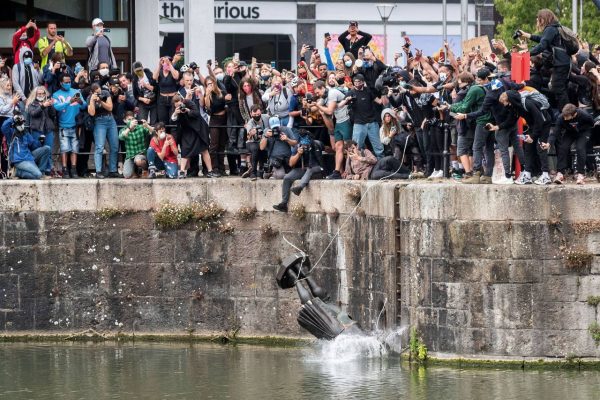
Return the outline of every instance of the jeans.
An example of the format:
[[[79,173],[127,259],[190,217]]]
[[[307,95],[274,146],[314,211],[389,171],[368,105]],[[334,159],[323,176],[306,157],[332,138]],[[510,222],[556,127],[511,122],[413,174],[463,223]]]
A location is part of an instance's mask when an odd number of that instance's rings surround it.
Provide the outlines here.
[[[518,131],[516,125],[510,128],[497,131],[496,138],[501,155],[506,178],[511,176],[511,163],[509,151],[509,147],[512,145],[514,153],[515,153],[520,163],[524,168],[525,164],[525,159],[523,149],[521,144],[517,137]]]
[[[353,135],[352,139],[357,142],[359,149],[364,149],[365,145],[365,141],[367,137],[368,137],[374,152],[378,159],[381,159],[383,156],[384,149],[382,144],[380,140],[378,123],[374,122],[364,124],[354,124],[353,129]]]
[[[295,168],[285,175],[283,179],[282,194],[282,203],[287,204],[289,201],[290,193],[290,189],[292,185],[295,180],[301,179],[299,187],[305,188],[308,184],[313,174],[320,173],[322,169],[319,165],[315,167],[305,169],[301,168]]]
[[[148,121],[150,125],[156,124],[157,120],[157,106],[155,102],[149,105],[139,102],[138,105],[138,118]]]
[[[153,167],[159,170],[165,170],[168,178],[176,178],[178,173],[178,167],[177,163],[166,162],[161,159],[156,152],[151,146],[147,151],[147,157],[149,169]]]
[[[46,165],[51,158],[51,150],[49,146],[43,146],[32,151],[35,162],[29,161],[23,161],[15,164],[16,172],[16,176],[23,179],[39,179],[42,177],[42,173],[39,169],[43,166]]]
[[[485,129],[486,128],[482,125],[477,124],[475,131],[475,135],[473,145],[474,161],[473,170],[478,171],[481,169],[483,161],[484,149],[485,146],[485,156],[486,162],[484,175],[490,177],[492,176],[495,159],[494,150],[494,136],[492,132]]]
[[[257,142],[246,142],[246,146],[251,156],[251,161],[252,175],[257,175],[258,164],[264,165],[267,158],[267,152],[264,150],[260,150],[259,143]]]
[[[101,172],[103,164],[103,152],[106,141],[108,140],[110,150],[109,157],[109,172],[117,172],[117,164],[119,144],[117,127],[115,119],[112,115],[106,115],[95,118],[94,132],[95,152],[94,159],[96,172]]]
[[[571,146],[575,141],[576,147],[576,173],[584,173],[587,154],[587,143],[591,135],[591,130],[579,131],[577,135],[564,134],[560,140],[557,147],[558,159],[558,171],[564,174],[568,166],[568,160]]]
[[[141,172],[142,168],[137,166],[138,162],[146,161],[146,156],[141,154],[137,154],[134,158],[126,159],[123,165],[123,176],[127,179],[131,178],[134,174],[139,175],[137,174]]]
[[[32,130],[31,133],[34,139],[39,140],[40,135],[45,134],[45,139],[43,145],[49,147],[52,151],[54,143],[54,132],[52,131],[44,132]],[[50,172],[52,167],[52,155],[51,153],[46,165],[40,165],[40,169],[45,172]]]

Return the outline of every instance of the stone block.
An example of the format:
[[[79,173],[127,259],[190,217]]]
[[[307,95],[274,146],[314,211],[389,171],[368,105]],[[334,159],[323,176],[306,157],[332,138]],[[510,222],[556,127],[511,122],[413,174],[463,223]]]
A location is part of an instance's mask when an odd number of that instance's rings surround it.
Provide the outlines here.
[[[85,263],[112,262],[122,259],[122,251],[120,235],[113,231],[79,231],[74,233],[75,247],[75,252],[74,261]]]
[[[446,300],[445,304],[441,303],[440,307],[444,307],[448,309],[465,310],[469,308],[470,295],[471,291],[471,285],[466,283],[458,283],[454,282],[445,284],[446,288]]]
[[[450,253],[452,257],[491,259],[505,259],[510,257],[510,237],[506,234],[508,225],[506,223],[496,222],[458,221],[453,221],[448,225],[449,235],[449,241]]]
[[[514,356],[521,356],[524,354],[540,354],[539,351],[542,347],[539,339],[540,331],[532,329],[502,329],[498,328],[491,331],[492,337],[492,347],[491,351],[493,355]]]
[[[39,196],[36,211],[66,212],[69,211],[94,211],[108,206],[99,204],[100,186],[100,181],[86,179],[74,180],[67,180],[55,179],[41,182],[37,185],[38,195]],[[110,184],[102,185],[103,190],[111,190],[107,187],[113,188],[113,181]],[[116,196],[111,202],[118,201]],[[132,200],[135,201],[135,194]],[[121,197],[121,201],[126,200]]]
[[[600,296],[600,276],[594,275],[590,275],[586,276],[579,276],[578,298],[577,296],[578,301],[582,301],[585,302],[589,296]]]
[[[9,212],[20,211],[36,211],[39,207],[39,203],[38,182],[26,180],[11,180],[2,182],[2,189],[0,192],[0,210]]]
[[[557,255],[560,242],[554,238],[555,234],[554,231],[551,232],[546,221],[541,222],[513,222],[511,225],[511,242],[512,258],[517,259],[534,259],[538,260],[547,259],[551,259]]]
[[[257,204],[256,189],[255,191],[256,183],[254,182],[235,178],[237,179],[224,179],[218,180],[218,184],[206,184],[207,200],[213,200],[224,209],[234,211],[243,206],[249,206]],[[268,205],[270,207],[278,202]],[[267,210],[272,212],[272,207]],[[258,211],[264,211],[263,209]]]
[[[590,233],[587,237],[587,247],[589,252],[595,255],[600,256],[600,232],[593,232],[595,233]]]
[[[547,301],[568,302],[577,300],[579,289],[579,278],[576,276],[565,276],[551,275],[549,276],[544,276],[543,281],[539,284],[534,284],[534,301]]]
[[[420,231],[419,246],[419,256],[441,257],[445,258],[449,256],[450,251],[449,247],[445,245],[449,242],[448,235],[446,230],[447,226],[445,222],[441,222],[433,220],[427,220],[422,222]]]
[[[594,220],[600,220],[600,186],[582,186],[581,187],[567,186],[559,188],[553,188],[548,191],[548,195],[547,204],[552,205],[554,214],[560,213],[561,219],[572,222]]]
[[[277,303],[276,299],[270,298],[258,298],[250,299],[242,298],[235,300],[235,309],[236,322],[240,326],[242,334],[247,334],[270,335],[277,332]]]
[[[456,199],[457,189],[455,185],[445,184],[431,184],[425,185],[417,183],[401,187],[399,193],[399,217],[403,219],[413,219],[438,220],[455,219],[457,206]]]
[[[543,261],[533,260],[534,261],[513,260],[509,260],[509,281],[513,283],[537,283],[542,281]]]
[[[156,209],[159,205],[167,202],[175,204],[189,204],[193,202],[205,202],[207,199],[207,190],[208,182],[196,179],[182,181],[166,179],[167,180],[153,181],[152,186],[154,208]]]
[[[36,232],[40,230],[40,215],[38,212],[30,211],[22,211],[24,212],[3,213],[3,219],[4,221],[3,228],[5,232]]]
[[[177,237],[176,233],[171,231],[165,232],[154,230],[138,230],[134,225],[132,230],[127,230],[121,231],[121,259],[127,262],[146,263],[166,263],[175,261],[175,252],[176,248],[175,243]]]
[[[20,310],[19,303],[20,303],[18,283],[19,281],[19,275],[15,274],[0,274],[0,309],[9,310]]]
[[[4,245],[11,248],[18,247],[29,247],[34,246],[38,244],[40,239],[40,235],[38,231],[6,231],[4,234]]]
[[[133,180],[112,180],[97,181],[97,209],[112,208],[139,211],[148,211],[154,208],[153,187],[152,180],[141,179]]]
[[[232,296],[239,297],[253,297],[257,294],[256,275],[256,264],[246,264],[244,265],[226,265],[225,270],[228,275],[228,280],[230,287],[230,292]]]
[[[548,330],[586,330],[591,322],[595,321],[595,309],[584,302],[538,302],[534,304],[534,318],[533,320],[535,329]]]
[[[600,357],[600,349],[595,343],[588,331],[586,330],[545,330],[540,332],[541,336],[541,340],[543,347],[538,354],[553,357],[565,357],[570,355],[574,355],[578,357]]]
[[[37,261],[35,251],[32,251],[32,248],[28,246],[22,247],[0,247],[0,274],[7,273],[22,273],[31,272]]]
[[[223,236],[216,238],[213,232],[203,232],[185,231],[181,230],[176,232],[175,247],[175,262],[193,262],[200,263],[220,261],[224,261],[229,242],[227,238]]]
[[[493,327],[505,329],[529,329],[533,328],[532,292],[532,286],[529,284],[496,284],[492,286],[492,300],[493,308],[491,311],[493,315]]]
[[[591,274],[600,274],[600,256],[595,256],[593,259],[590,271]]]
[[[166,291],[165,288],[173,288],[166,276],[171,274],[172,264],[166,263],[147,263],[143,264],[126,262],[110,264],[107,269],[107,277],[103,275],[101,279],[105,282],[100,285],[105,288],[109,296],[132,296],[136,297],[153,296],[160,297],[164,296],[177,297],[186,297],[182,294],[172,290]]]
[[[301,305],[299,300],[297,298],[293,299],[281,299],[277,302],[276,319],[276,323],[280,334],[285,334],[303,337],[313,337],[309,333],[298,325],[297,320],[298,313],[300,310]]]

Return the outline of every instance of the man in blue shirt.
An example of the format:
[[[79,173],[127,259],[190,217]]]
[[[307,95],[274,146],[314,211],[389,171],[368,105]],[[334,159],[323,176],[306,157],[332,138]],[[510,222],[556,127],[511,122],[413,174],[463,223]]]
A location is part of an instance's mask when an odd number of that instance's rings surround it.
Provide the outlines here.
[[[60,145],[60,150],[62,158],[63,178],[78,178],[76,167],[77,158],[77,154],[79,150],[79,143],[77,131],[76,117],[82,111],[86,109],[87,105],[79,90],[71,88],[71,77],[66,74],[62,76],[60,89],[53,94],[54,107],[58,113]],[[67,154],[70,153],[71,166],[70,175],[67,169]]]

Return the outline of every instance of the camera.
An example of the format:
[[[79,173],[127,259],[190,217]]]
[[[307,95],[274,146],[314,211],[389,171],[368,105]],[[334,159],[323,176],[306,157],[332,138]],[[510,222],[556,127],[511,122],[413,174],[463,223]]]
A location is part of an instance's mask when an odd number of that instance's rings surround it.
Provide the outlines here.
[[[16,114],[13,118],[12,126],[15,130],[15,134],[18,136],[22,136],[24,134],[25,128],[25,119],[22,114]]]
[[[107,101],[109,96],[107,92],[106,94],[106,92],[104,92],[104,91],[99,94],[99,98],[102,102],[106,102]]]
[[[196,62],[192,62],[189,64],[189,68],[193,70],[197,69],[198,67],[198,66]]]
[[[307,103],[310,104],[314,101],[314,97],[312,93],[306,93],[305,98]]]
[[[46,137],[46,135],[42,133],[42,134],[39,135],[39,141],[42,146],[44,146]]]
[[[272,136],[275,137],[279,137],[281,133],[280,127],[273,127],[272,130]]]
[[[184,103],[181,103],[178,107],[178,108],[180,112],[184,112],[187,111],[187,108]]]
[[[258,137],[262,137],[264,133],[264,132],[263,128],[256,127],[255,130],[256,128],[256,136]]]
[[[348,96],[350,97],[348,101],[349,106],[350,105],[354,104],[357,98],[358,97],[354,94],[350,95],[352,96]]]
[[[136,120],[138,125],[143,125],[145,122],[146,121],[142,119],[138,119]]]
[[[513,40],[517,40],[518,38],[522,36],[522,34],[521,30],[516,30],[513,35],[512,38]]]
[[[307,144],[302,144],[301,147],[303,151],[303,153],[307,153],[313,148],[309,145]]]

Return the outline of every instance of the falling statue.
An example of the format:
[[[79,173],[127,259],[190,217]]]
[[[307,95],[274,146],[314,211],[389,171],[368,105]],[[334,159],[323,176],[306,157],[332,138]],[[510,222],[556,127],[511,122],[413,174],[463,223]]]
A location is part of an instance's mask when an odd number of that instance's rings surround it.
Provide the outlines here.
[[[333,304],[327,303],[329,296],[327,292],[317,284],[310,274],[311,266],[308,256],[301,254],[294,254],[284,259],[276,277],[277,283],[281,289],[289,289],[295,287],[302,305],[297,320],[300,326],[319,339],[332,340],[342,333],[363,333],[359,326],[349,315]],[[307,283],[308,289],[304,286],[303,282]]]

